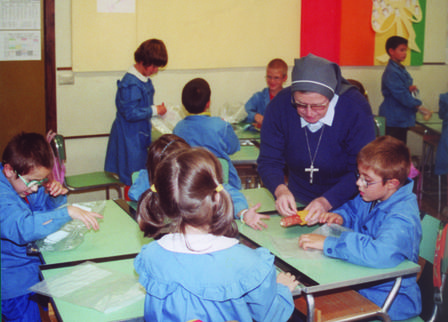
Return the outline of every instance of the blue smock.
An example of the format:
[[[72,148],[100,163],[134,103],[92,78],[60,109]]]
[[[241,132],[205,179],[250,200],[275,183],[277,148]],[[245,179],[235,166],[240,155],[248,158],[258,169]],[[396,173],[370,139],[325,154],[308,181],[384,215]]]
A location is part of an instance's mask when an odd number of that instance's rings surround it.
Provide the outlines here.
[[[448,174],[448,92],[440,95],[439,100],[439,118],[443,120],[441,137],[438,146],[436,154],[435,169],[435,174],[438,175]]]
[[[208,149],[217,157],[222,158],[227,160],[229,165],[229,184],[238,190],[242,188],[240,179],[237,172],[230,159],[229,155],[233,154],[240,150],[240,142],[230,123],[227,122],[218,117],[213,117],[206,115],[201,115],[191,115],[178,122],[173,131],[173,134],[177,135],[185,140],[191,147],[203,147]]]
[[[122,182],[130,186],[132,182],[131,177],[133,172],[145,168],[145,164],[147,156],[147,149],[151,143],[151,123],[153,99],[155,91],[152,82],[148,77],[145,83],[135,75],[127,72],[122,80],[117,82],[118,88],[115,101],[117,110],[116,117],[112,126],[106,153],[105,170],[117,174]]]
[[[131,200],[138,201],[140,197],[144,192],[150,188],[150,184],[147,169],[139,170],[139,174],[137,178],[130,188],[128,194],[128,195]],[[248,204],[246,199],[244,195],[240,191],[233,187],[229,184],[223,184],[224,188],[229,194],[233,202],[234,208],[234,218],[240,218],[236,215],[244,209],[248,209]]]
[[[412,193],[413,181],[409,178],[407,183],[386,200],[379,203],[369,212],[372,203],[363,201],[360,195],[332,212],[341,215],[344,221],[343,226],[351,228],[354,232],[343,232],[340,237],[326,237],[324,244],[324,254],[330,257],[338,258],[359,265],[378,268],[387,268],[396,266],[406,259],[418,263],[419,248],[422,235],[422,231],[416,195]],[[403,320],[419,315],[421,311],[421,294],[415,275],[403,278],[400,289],[388,312],[392,320]],[[364,296],[381,307],[393,285],[393,280],[358,291]]]
[[[387,127],[398,127],[407,128],[415,125],[416,113],[420,105],[422,105],[422,101],[416,98],[414,98],[408,88],[413,84],[413,80],[411,76],[407,71],[404,66],[397,63],[391,60],[390,59],[382,76],[382,84],[381,89],[384,99],[379,108],[379,115],[386,117],[386,123]]]
[[[250,123],[254,123],[255,121],[255,116],[257,113],[263,115],[264,115],[266,108],[269,103],[271,99],[270,98],[269,88],[267,87],[263,89],[263,90],[256,93],[249,99],[245,105],[245,109],[248,115],[246,118],[245,122]]]
[[[264,321],[287,321],[293,312],[294,306],[291,293],[287,287],[276,282],[276,270],[273,264],[274,257],[267,249],[261,248],[254,250],[241,244],[237,244],[229,248],[204,254],[190,254],[174,252],[162,248],[156,240],[147,245],[143,246],[142,250],[135,260],[134,265],[136,272],[140,275],[139,280],[147,292],[145,300],[145,311],[144,315],[146,321],[161,321],[182,322],[198,319],[202,321],[223,321],[236,320],[241,322]]]
[[[31,242],[39,240],[56,231],[66,223],[72,220],[69,215],[66,207],[60,208],[56,208],[66,203],[66,196],[59,196],[54,198],[47,194],[44,187],[40,187],[36,193],[30,194],[27,198],[28,202],[19,196],[3,173],[3,165],[0,165],[0,217],[1,239],[1,296],[2,300],[14,298],[29,293],[28,288],[39,282],[39,266],[41,263],[38,256],[29,256],[26,252],[27,244]]]

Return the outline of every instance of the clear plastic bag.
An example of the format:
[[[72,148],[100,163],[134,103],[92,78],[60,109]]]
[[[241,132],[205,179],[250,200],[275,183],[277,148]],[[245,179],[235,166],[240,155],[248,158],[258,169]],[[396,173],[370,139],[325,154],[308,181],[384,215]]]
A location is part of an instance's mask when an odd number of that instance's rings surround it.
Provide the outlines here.
[[[151,120],[152,126],[158,131],[163,134],[167,134],[171,133],[178,122],[183,119],[187,115],[184,109],[177,105],[173,106],[167,108],[167,112],[162,116],[153,117]]]
[[[221,115],[224,120],[232,124],[235,124],[241,122],[245,120],[247,116],[247,113],[244,107],[244,104],[240,102],[229,102],[225,103],[221,110]]]
[[[77,248],[83,242],[85,234],[89,232],[84,223],[78,220],[72,220],[64,225],[57,231],[49,235],[45,238],[37,241],[36,243],[40,250],[41,251],[65,251]],[[97,201],[93,202],[89,202],[74,204],[73,205],[85,210],[103,214],[106,202],[107,201]]]

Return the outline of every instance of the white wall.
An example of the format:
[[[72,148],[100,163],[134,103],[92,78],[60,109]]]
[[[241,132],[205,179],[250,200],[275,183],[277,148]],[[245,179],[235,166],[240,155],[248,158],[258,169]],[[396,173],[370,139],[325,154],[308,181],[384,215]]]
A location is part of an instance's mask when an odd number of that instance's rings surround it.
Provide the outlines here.
[[[115,109],[114,100],[116,89],[116,81],[121,78],[125,71],[89,73],[74,73],[74,85],[57,85],[57,112],[58,132],[66,136],[102,133],[108,133],[115,116]],[[152,77],[153,82],[156,90],[155,103],[166,102],[168,106],[180,105],[181,90],[186,82],[195,77],[203,77],[209,82],[212,90],[212,113],[216,113],[218,109],[227,103],[244,103],[252,94],[265,86],[265,68],[240,68],[201,70],[169,70],[169,64],[167,69]],[[75,174],[85,172],[102,170],[104,166],[105,151],[107,143],[107,138],[93,138],[91,139],[78,139],[66,141],[68,160],[67,165],[67,174]],[[439,94],[448,91],[448,65],[440,64],[429,64],[417,67],[407,67],[419,89],[424,105],[437,112]],[[71,42],[70,1],[64,0],[56,0],[56,61],[57,67],[71,67]],[[382,97],[380,89],[381,77],[384,67],[343,67],[342,71],[345,78],[352,78],[361,81],[367,89],[373,112],[377,113]],[[414,155],[419,155],[421,147],[421,138],[411,133],[409,139],[409,145]],[[104,199],[104,192],[93,194],[71,195],[69,201],[96,199]],[[80,128],[70,129],[71,119],[81,117],[85,120]],[[103,107],[92,112],[89,106],[99,106]],[[85,49],[90,50],[95,54],[95,48]],[[58,76],[66,72],[59,71]],[[292,61],[287,64],[292,65]]]

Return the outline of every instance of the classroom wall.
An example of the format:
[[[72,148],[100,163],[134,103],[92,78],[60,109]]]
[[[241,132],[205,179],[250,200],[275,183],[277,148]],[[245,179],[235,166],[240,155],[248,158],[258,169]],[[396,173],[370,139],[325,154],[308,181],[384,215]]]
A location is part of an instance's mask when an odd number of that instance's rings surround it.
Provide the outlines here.
[[[112,72],[91,72],[73,73],[74,85],[57,85],[57,112],[58,132],[67,136],[109,133],[115,114],[115,106],[114,101],[117,81],[126,71]],[[180,105],[181,90],[186,82],[195,77],[203,77],[209,82],[212,90],[212,113],[216,113],[222,107],[227,104],[243,104],[252,94],[265,86],[265,67],[180,70],[171,70],[168,64],[166,69],[153,76],[152,79],[156,90],[155,103],[165,102],[169,106]],[[66,144],[68,160],[66,165],[68,174],[103,170],[107,138],[96,138],[67,140]],[[448,64],[426,64],[422,66],[408,68],[420,90],[421,96],[425,105],[435,111],[438,110],[438,95],[448,91]],[[56,10],[56,68],[71,67],[71,10],[70,1],[62,0],[55,0]],[[342,71],[344,77],[360,80],[367,89],[373,112],[377,114],[382,98],[380,89],[381,77],[384,67],[355,67],[343,66]],[[421,138],[410,133],[409,144],[413,155],[421,155]],[[74,201],[104,198],[104,192],[90,194],[70,195],[69,201]],[[440,28],[447,30],[446,14],[440,23],[434,23]],[[71,120],[83,118],[82,125],[73,128]],[[58,79],[72,72],[59,70],[57,75]],[[437,9],[430,6],[432,1],[428,1],[428,11]],[[287,61],[291,71],[293,61]],[[130,56],[129,65],[133,63]],[[448,6],[445,2],[445,13]],[[430,51],[431,47],[424,50]],[[95,49],[90,50],[95,54]]]

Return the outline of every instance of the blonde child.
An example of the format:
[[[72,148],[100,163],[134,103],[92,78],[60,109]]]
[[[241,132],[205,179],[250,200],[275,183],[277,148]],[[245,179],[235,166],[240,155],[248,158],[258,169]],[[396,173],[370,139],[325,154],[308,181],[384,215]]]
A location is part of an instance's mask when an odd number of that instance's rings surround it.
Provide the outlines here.
[[[281,59],[277,58],[270,61],[266,69],[266,81],[267,87],[261,91],[254,94],[245,105],[245,109],[248,115],[245,121],[254,125],[255,127],[260,128],[262,124],[266,108],[270,101],[283,89],[283,85],[287,79],[288,65]]]
[[[148,236],[159,235],[161,229],[168,229],[170,233],[143,247],[134,264],[136,270],[140,277],[140,282],[147,291],[145,302],[145,321],[187,321],[197,319],[204,321],[226,321],[230,320],[247,321],[287,321],[292,314],[294,307],[291,292],[298,283],[292,275],[283,273],[276,277],[276,270],[273,264],[274,258],[267,249],[261,248],[254,250],[240,244],[236,238],[238,231],[233,218],[232,202],[228,193],[223,189],[220,163],[212,153],[202,148],[192,148],[171,154],[157,166],[154,181],[151,187],[142,197],[139,203],[137,219],[141,229]]]

